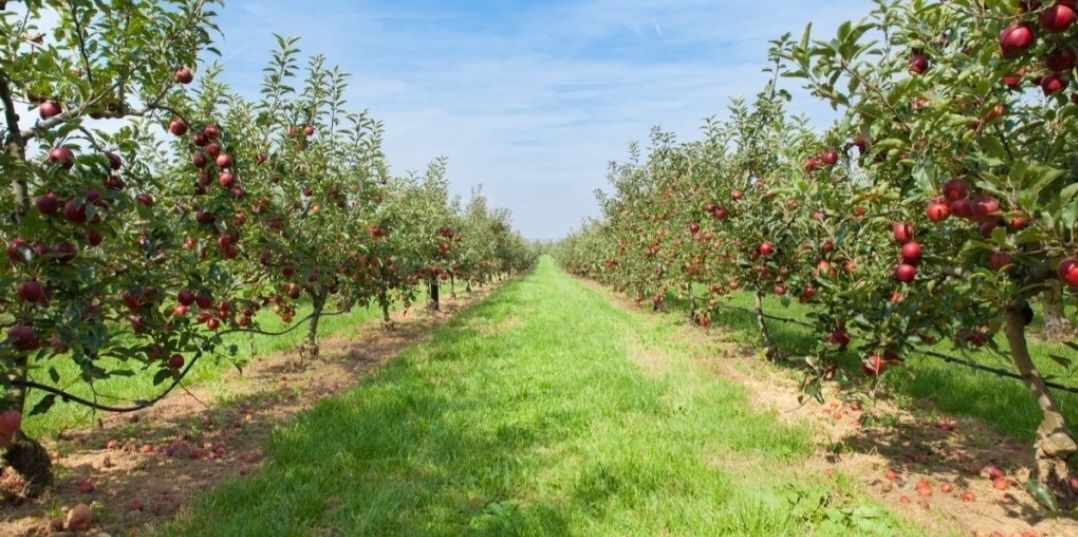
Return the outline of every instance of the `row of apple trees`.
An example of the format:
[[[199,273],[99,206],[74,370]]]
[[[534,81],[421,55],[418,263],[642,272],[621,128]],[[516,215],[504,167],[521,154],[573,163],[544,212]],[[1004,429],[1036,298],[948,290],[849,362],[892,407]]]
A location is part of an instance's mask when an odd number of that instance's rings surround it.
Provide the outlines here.
[[[257,324],[271,311],[294,328],[306,322],[310,333],[300,354],[316,357],[319,317],[357,307],[389,307],[395,302],[410,303],[423,285],[434,287],[442,280],[476,285],[528,267],[534,254],[510,227],[507,213],[489,208],[478,192],[466,203],[449,195],[444,163],[439,160],[422,174],[392,177],[381,151],[382,124],[346,103],[348,75],[319,56],[302,57],[294,39],[279,38],[257,96],[241,96],[224,84],[216,66],[194,67],[214,50],[216,0],[132,0],[106,3],[87,0],[30,0],[12,6],[0,1],[0,94],[4,144],[0,172],[7,193],[0,197],[0,236],[7,250],[0,271],[0,451],[3,463],[38,491],[50,482],[49,458],[39,443],[21,433],[23,413],[44,412],[58,399],[89,403],[58,387],[58,363],[75,363],[87,385],[114,375],[151,374],[164,391],[181,380],[201,355],[222,351],[221,334],[239,331],[261,332]],[[48,393],[34,409],[23,408],[29,389]],[[301,304],[309,304],[310,314],[296,319]]]
[[[1032,303],[1042,302],[1055,330],[1067,330],[1058,305],[1078,295],[1078,94],[1067,91],[1075,73],[1075,10],[1073,2],[882,0],[865,20],[841,24],[834,39],[813,39],[808,28],[799,41],[785,36],[773,42],[768,69],[775,78],[753,102],[734,101],[727,120],[707,122],[703,139],[681,144],[669,134],[656,130],[646,154],[633,145],[631,159],[610,169],[611,191],[599,197],[604,215],[557,246],[557,257],[570,270],[608,283],[658,308],[670,292],[691,298],[694,321],[705,326],[725,295],[739,289],[755,295],[757,320],[769,357],[783,356],[767,336],[762,297],[772,294],[807,304],[820,339],[807,358],[806,392],[819,396],[820,381],[836,373],[836,358],[848,349],[862,356],[864,373],[876,378],[919,346],[949,339],[961,347],[996,346],[995,333],[1006,335],[998,350],[1008,356],[1044,413],[1035,444],[1038,481],[1063,494],[1078,445],[1027,349],[1027,326],[1033,317]],[[841,113],[825,131],[785,112],[790,95],[779,87],[783,78],[795,79]]]

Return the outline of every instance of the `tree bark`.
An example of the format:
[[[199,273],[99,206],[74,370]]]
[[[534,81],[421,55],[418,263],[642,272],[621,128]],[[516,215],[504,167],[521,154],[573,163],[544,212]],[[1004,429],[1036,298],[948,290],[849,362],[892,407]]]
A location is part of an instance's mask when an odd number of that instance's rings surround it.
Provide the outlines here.
[[[760,332],[762,342],[765,348],[765,355],[770,360],[775,360],[778,355],[778,351],[771,338],[764,314],[763,307],[763,295],[758,289],[754,294],[755,305],[754,309],[757,325]]]
[[[1062,286],[1060,282],[1050,279],[1048,291],[1043,294],[1044,328],[1043,334],[1045,338],[1054,341],[1065,341],[1071,338],[1075,327],[1063,314]]]
[[[433,276],[428,279],[428,309],[432,311],[438,311],[440,308],[439,283],[438,276]]]
[[[320,319],[323,312],[327,297],[325,291],[319,291],[313,295],[313,308],[312,315],[309,322],[307,335],[305,343],[299,349],[301,360],[305,362],[310,362],[320,357],[320,350],[317,342],[318,328]]]
[[[693,291],[693,286],[691,281],[686,283],[686,287],[688,299],[689,309],[689,317],[692,322],[696,324],[696,302],[695,297]]]
[[[1043,415],[1042,422],[1038,429],[1035,444],[1035,479],[1057,490],[1066,490],[1070,487],[1067,482],[1069,473],[1066,459],[1078,451],[1078,446],[1067,428],[1063,415],[1046,387],[1043,379],[1037,370],[1030,357],[1025,336],[1025,323],[1024,309],[1027,304],[1023,301],[1016,301],[1008,306],[1004,311],[1006,323],[1004,328],[1012,358],[1028,389],[1032,392]]]

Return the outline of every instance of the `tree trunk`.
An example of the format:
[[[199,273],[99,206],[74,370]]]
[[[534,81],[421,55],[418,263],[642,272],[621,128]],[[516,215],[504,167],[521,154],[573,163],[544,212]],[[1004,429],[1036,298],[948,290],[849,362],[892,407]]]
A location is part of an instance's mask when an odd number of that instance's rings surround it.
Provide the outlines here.
[[[1004,311],[1006,322],[1004,329],[1013,360],[1025,383],[1034,396],[1043,414],[1042,422],[1038,429],[1035,444],[1035,457],[1036,461],[1035,476],[1037,480],[1057,490],[1067,490],[1068,486],[1067,481],[1069,473],[1067,466],[1067,458],[1078,451],[1078,447],[1066,425],[1064,418],[1056,403],[1048,392],[1043,379],[1035,367],[1030,357],[1025,336],[1025,323],[1024,309],[1027,304],[1023,301],[1018,301],[1009,305]]]
[[[319,291],[313,295],[313,311],[309,322],[307,338],[304,344],[300,346],[299,351],[302,362],[309,362],[319,358],[320,350],[317,341],[318,328],[320,319],[327,299],[325,292]]]
[[[778,354],[778,350],[772,342],[766,322],[763,309],[763,295],[758,289],[754,294],[755,306],[754,310],[757,324],[765,350],[765,354],[768,359],[773,360],[777,359]]]
[[[451,274],[450,277],[450,287],[451,295],[450,293],[451,298],[456,299],[457,297],[455,289],[455,276]]]
[[[686,287],[688,299],[689,309],[689,318],[695,325],[696,321],[696,302],[695,297],[693,293],[693,286],[691,281],[686,283]]]
[[[24,486],[18,493],[30,498],[36,497],[52,484],[51,460],[48,453],[40,443],[18,431],[13,440],[4,450],[0,459],[0,468],[7,465],[20,476]],[[21,386],[13,386],[8,390],[6,400],[9,408],[18,410],[25,415],[26,389]],[[28,378],[28,353],[20,353],[15,360],[15,378],[24,381]],[[0,491],[0,499],[4,492],[11,493],[15,491]]]
[[[1062,287],[1060,282],[1051,279],[1047,292],[1043,294],[1044,326],[1044,338],[1054,341],[1062,341],[1069,340],[1073,333],[1074,327],[1070,321],[1064,317],[1063,312]]]
[[[433,276],[428,279],[428,309],[432,311],[438,311],[440,307],[439,286],[439,281],[437,276]]]

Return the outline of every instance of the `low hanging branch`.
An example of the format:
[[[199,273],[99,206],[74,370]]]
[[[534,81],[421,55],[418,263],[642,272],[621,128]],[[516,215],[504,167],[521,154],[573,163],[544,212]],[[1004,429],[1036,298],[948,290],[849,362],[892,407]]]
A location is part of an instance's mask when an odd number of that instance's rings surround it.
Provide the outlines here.
[[[199,352],[194,356],[181,373],[176,376],[168,387],[152,398],[147,400],[136,400],[126,406],[115,406],[102,404],[95,401],[78,396],[60,388],[31,380],[13,379],[9,383],[19,387],[36,389],[60,397],[63,401],[78,404],[96,410],[117,413],[130,413],[151,407],[169,395],[172,391],[181,386],[181,383],[201,357],[203,353]],[[301,319],[288,328],[281,331],[272,332],[255,329],[236,329],[219,332],[216,337],[234,333],[246,333],[270,336],[278,336],[285,335],[294,331],[313,317],[313,313]],[[323,317],[339,316],[348,313],[346,310],[330,313],[322,313]]]
[[[930,357],[942,360],[949,363],[966,366],[974,370],[994,374],[998,376],[1022,381],[1026,380],[1020,375],[1005,369],[982,365],[965,359],[925,349],[913,348],[914,352]],[[768,319],[809,328],[816,328],[812,324],[793,318],[772,315],[764,313],[763,316]],[[1045,381],[1045,385],[1053,389],[1068,393],[1078,394],[1078,388],[1050,381]],[[717,305],[718,308],[739,311],[753,315],[757,313],[750,309],[737,306],[725,305]]]

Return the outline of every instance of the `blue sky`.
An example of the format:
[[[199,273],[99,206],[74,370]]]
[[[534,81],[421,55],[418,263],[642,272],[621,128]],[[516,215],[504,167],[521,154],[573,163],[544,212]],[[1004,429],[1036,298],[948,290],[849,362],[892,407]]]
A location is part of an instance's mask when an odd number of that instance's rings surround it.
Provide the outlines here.
[[[304,53],[321,53],[353,75],[349,100],[354,110],[367,109],[386,123],[386,152],[395,173],[422,169],[434,156],[447,155],[454,192],[466,194],[479,183],[494,205],[511,209],[515,226],[530,238],[557,239],[598,211],[593,192],[605,186],[607,162],[624,157],[628,141],[646,140],[651,126],[659,125],[685,139],[695,138],[704,117],[724,113],[729,97],[754,95],[767,80],[764,67],[768,41],[789,30],[796,35],[812,20],[817,35],[831,37],[840,21],[865,15],[872,8],[869,0],[804,1],[800,0],[526,1],[344,1],[228,0],[218,20],[225,35],[220,48],[227,80],[237,91],[256,94],[262,68],[274,43],[272,33],[301,36]],[[821,118],[831,117],[827,107],[806,96],[798,96],[792,109]]]

